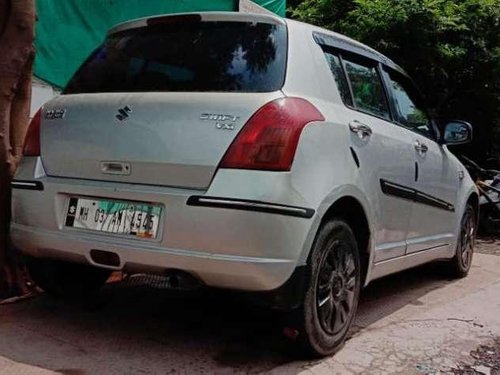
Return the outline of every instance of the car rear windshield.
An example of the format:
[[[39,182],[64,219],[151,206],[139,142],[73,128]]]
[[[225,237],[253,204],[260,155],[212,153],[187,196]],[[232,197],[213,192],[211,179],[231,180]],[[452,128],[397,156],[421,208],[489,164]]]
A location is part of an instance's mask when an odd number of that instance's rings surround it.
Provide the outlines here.
[[[63,93],[134,92],[160,91],[165,92],[204,92],[268,92],[279,90],[284,83],[287,47],[287,34],[285,25],[244,22],[196,22],[153,23],[149,26],[126,30],[109,35],[103,44],[92,54],[69,82]]]

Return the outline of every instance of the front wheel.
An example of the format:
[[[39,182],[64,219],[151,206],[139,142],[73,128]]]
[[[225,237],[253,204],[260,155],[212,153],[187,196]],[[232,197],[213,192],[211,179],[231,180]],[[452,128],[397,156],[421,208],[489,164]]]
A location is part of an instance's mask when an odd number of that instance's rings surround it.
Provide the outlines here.
[[[318,356],[325,356],[336,352],[343,344],[356,313],[360,290],[361,278],[359,252],[356,240],[352,231],[347,223],[339,219],[335,219],[326,223],[321,227],[313,247],[309,263],[310,269],[310,276],[302,307],[294,312],[296,327],[299,333],[297,339],[307,355]]]
[[[449,268],[451,276],[457,278],[463,278],[467,275],[471,267],[474,249],[476,233],[477,231],[477,222],[476,213],[472,205],[467,204],[464,214],[461,221],[461,225],[457,243],[456,253],[449,263]]]
[[[72,299],[85,297],[99,290],[105,284],[111,273],[111,271],[87,265],[49,259],[41,259],[33,258],[28,260],[27,264],[30,275],[34,282],[49,295],[59,298]]]

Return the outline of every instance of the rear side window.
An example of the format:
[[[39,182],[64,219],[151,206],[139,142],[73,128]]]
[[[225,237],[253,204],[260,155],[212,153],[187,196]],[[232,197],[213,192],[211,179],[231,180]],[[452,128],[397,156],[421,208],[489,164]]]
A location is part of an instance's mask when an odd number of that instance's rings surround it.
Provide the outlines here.
[[[435,134],[430,121],[424,110],[424,105],[420,95],[410,80],[405,76],[394,71],[388,71],[390,82],[398,113],[397,116],[397,121],[406,127],[423,134],[434,139]]]
[[[66,87],[64,94],[79,93],[170,91],[259,92],[269,92],[279,90],[284,82],[286,66],[287,42],[286,26],[273,24],[242,22],[217,22],[187,21],[186,22],[156,23],[146,27],[131,29],[111,34],[99,48],[95,51],[78,71]]]
[[[338,56],[324,50],[324,54],[331,71],[334,77],[342,99],[344,104],[352,106],[353,105],[348,83],[344,73],[340,59]]]
[[[366,112],[385,119],[390,119],[390,113],[387,100],[381,78],[376,67],[371,65],[366,65],[358,62],[354,62],[344,58],[346,72],[351,85],[354,99],[354,107],[362,111]]]

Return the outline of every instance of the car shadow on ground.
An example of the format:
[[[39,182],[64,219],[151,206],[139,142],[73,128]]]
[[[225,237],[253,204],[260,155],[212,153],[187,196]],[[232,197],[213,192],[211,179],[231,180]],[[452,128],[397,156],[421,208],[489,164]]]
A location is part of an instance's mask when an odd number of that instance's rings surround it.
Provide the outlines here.
[[[117,283],[108,286],[97,296],[83,303],[65,303],[43,296],[14,305],[0,306],[0,355],[15,361],[68,373],[90,374],[97,373],[142,373],[257,372],[265,371],[295,360],[288,341],[283,334],[284,325],[281,314],[270,312],[249,306],[236,295],[215,291],[177,292],[139,284]],[[434,264],[394,275],[375,282],[363,291],[357,317],[352,334],[362,334],[363,329],[409,304],[421,304],[419,299],[426,294],[451,282]],[[297,372],[304,363],[297,362]]]

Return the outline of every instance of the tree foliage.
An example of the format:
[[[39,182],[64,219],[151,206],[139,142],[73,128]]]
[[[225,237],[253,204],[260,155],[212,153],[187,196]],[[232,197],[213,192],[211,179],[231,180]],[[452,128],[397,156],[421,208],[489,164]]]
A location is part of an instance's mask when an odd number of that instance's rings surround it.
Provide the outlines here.
[[[479,159],[484,159],[491,153],[499,155],[500,143],[500,0],[306,0],[288,10],[291,17],[339,32],[361,41],[382,52],[404,68],[415,79],[425,95],[431,107],[443,118],[457,118],[471,121],[475,130],[475,142],[464,151]]]

